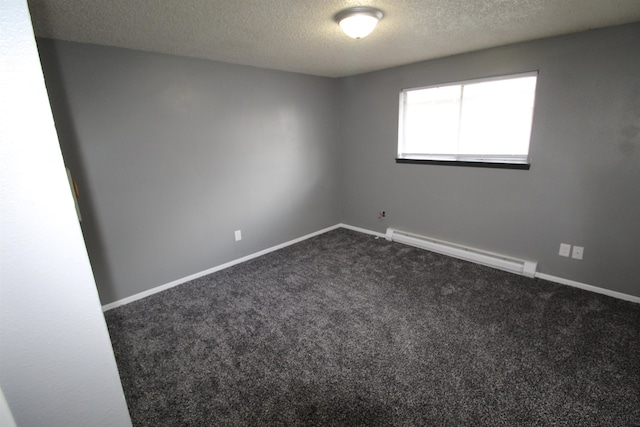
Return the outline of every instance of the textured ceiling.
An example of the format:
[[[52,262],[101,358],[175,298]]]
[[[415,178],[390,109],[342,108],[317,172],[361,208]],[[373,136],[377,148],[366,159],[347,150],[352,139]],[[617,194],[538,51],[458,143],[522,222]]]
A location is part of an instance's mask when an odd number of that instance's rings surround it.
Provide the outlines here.
[[[36,34],[42,37],[159,52],[324,76],[341,77],[479,49],[613,25],[640,21],[640,0],[306,0],[28,0]],[[348,6],[372,5],[384,11],[385,16],[371,36],[361,40],[354,40],[347,37],[333,20],[334,14]]]

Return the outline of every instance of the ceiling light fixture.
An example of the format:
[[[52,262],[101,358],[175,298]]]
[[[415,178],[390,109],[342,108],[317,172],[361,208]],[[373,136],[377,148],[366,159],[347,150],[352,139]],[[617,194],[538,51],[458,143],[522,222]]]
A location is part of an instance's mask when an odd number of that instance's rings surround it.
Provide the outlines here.
[[[383,12],[377,9],[369,7],[354,7],[341,11],[335,15],[335,20],[349,37],[356,39],[360,39],[369,35],[375,28],[378,23],[383,17]]]

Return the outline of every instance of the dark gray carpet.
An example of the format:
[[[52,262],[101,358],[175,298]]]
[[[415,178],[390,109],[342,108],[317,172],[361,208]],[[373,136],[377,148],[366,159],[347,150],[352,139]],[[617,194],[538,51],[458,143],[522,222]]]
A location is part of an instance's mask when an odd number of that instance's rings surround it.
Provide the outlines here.
[[[105,313],[128,405],[135,426],[390,425],[451,426],[627,426],[640,425],[640,305],[564,286],[514,275],[354,232],[342,228]]]

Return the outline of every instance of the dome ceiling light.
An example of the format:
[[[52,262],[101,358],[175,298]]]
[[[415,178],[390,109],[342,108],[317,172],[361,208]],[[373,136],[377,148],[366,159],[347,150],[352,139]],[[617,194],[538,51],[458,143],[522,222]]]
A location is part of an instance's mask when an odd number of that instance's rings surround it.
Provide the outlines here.
[[[375,28],[384,15],[382,11],[378,9],[369,7],[354,7],[343,10],[335,15],[335,20],[349,37],[356,39],[360,39],[369,35]]]

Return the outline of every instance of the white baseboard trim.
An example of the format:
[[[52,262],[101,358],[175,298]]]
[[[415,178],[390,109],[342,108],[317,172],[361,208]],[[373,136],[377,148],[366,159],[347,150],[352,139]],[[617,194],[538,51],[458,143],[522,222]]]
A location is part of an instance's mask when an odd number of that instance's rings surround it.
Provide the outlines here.
[[[640,303],[640,297],[635,296],[591,285],[543,273],[536,273],[535,277],[545,280],[593,292],[636,303]]]
[[[536,272],[534,277],[560,284],[574,287],[593,292],[636,303],[640,303],[640,297],[635,296],[603,288],[598,287],[575,281],[547,274]],[[339,226],[345,228],[359,232],[385,238],[387,238],[386,234],[381,233],[341,223]]]
[[[386,238],[386,234],[342,223],[335,225],[260,251],[226,263],[176,280],[166,284],[158,286],[131,296],[102,306],[103,312],[113,309],[144,298],[198,278],[217,272],[241,263],[300,242],[316,236],[339,228],[343,228],[382,238]],[[635,296],[622,293],[547,274],[536,272],[535,277],[556,283],[574,287],[628,301],[640,304],[640,297]]]
[[[383,233],[377,232],[370,230],[342,223],[338,224],[339,227],[362,233],[372,235],[377,237],[386,238],[386,235]]]
[[[233,266],[250,260],[308,239],[316,236],[336,229],[342,227],[342,223],[332,226],[283,243],[226,263],[173,281],[136,294],[131,296],[102,306],[103,312],[116,308],[166,290],[176,286]]]

